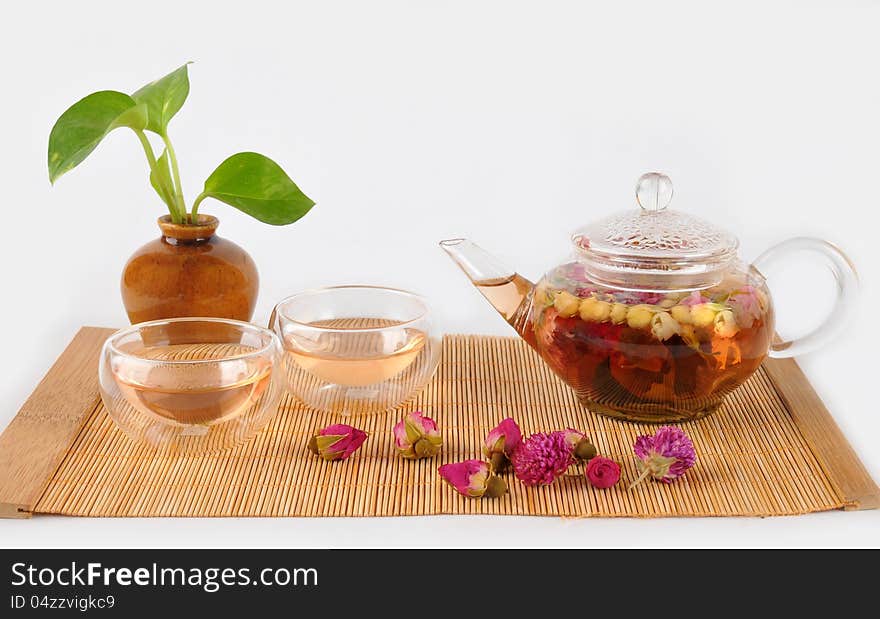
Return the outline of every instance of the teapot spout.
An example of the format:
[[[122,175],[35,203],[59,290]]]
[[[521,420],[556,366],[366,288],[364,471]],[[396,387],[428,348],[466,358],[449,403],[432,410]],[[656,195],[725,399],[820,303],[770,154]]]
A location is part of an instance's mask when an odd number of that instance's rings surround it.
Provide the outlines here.
[[[504,266],[493,256],[468,239],[449,239],[441,241],[440,245],[462,270],[488,301],[521,336],[531,343],[529,320],[534,284],[524,277]]]

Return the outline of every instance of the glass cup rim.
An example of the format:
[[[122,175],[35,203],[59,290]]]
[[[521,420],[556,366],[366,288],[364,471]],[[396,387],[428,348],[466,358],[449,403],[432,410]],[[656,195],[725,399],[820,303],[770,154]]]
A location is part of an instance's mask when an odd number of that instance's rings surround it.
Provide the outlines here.
[[[131,359],[141,363],[160,365],[177,365],[181,366],[211,363],[215,364],[257,357],[264,355],[274,346],[280,346],[277,335],[271,330],[252,323],[233,319],[210,317],[176,317],[147,321],[130,325],[116,331],[107,338],[105,345],[111,352],[115,356]],[[249,330],[268,337],[267,343],[253,351],[231,355],[217,359],[163,360],[149,359],[139,355],[121,351],[114,343],[121,337],[132,334],[145,328],[163,325],[183,323],[188,322],[204,322],[238,327],[245,331]]]
[[[307,289],[293,294],[284,298],[275,305],[275,313],[289,322],[303,328],[321,332],[350,333],[354,332],[363,333],[373,332],[378,333],[403,328],[424,319],[430,312],[427,302],[423,296],[407,290],[388,286],[350,284],[342,285],[319,287]],[[389,293],[416,301],[420,307],[419,313],[413,318],[383,327],[327,327],[319,326],[293,318],[283,310],[283,306],[290,302],[309,295],[320,295],[341,290],[357,290]]]

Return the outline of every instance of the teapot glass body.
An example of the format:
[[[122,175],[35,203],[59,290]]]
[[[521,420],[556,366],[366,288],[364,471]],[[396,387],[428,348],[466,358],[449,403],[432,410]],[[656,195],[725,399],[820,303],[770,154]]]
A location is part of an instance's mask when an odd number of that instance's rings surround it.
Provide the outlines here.
[[[634,421],[658,422],[681,421],[699,418],[716,410],[730,392],[743,383],[758,368],[770,349],[775,327],[772,301],[763,276],[755,269],[738,261],[731,263],[715,285],[697,290],[630,290],[592,281],[584,264],[576,260],[553,269],[537,284],[521,318],[520,331],[546,362],[576,393],[580,401],[593,411]]]

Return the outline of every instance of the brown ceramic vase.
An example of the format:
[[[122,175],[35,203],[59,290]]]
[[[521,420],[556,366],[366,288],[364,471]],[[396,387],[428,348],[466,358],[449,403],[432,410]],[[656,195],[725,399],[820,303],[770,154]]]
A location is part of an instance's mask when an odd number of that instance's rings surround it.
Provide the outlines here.
[[[122,299],[132,324],[157,319],[192,316],[228,318],[249,321],[253,314],[258,293],[259,278],[255,263],[246,251],[231,241],[218,237],[215,233],[220,221],[213,216],[199,215],[197,224],[174,224],[167,214],[157,221],[163,235],[138,249],[130,258],[124,268],[121,284]]]

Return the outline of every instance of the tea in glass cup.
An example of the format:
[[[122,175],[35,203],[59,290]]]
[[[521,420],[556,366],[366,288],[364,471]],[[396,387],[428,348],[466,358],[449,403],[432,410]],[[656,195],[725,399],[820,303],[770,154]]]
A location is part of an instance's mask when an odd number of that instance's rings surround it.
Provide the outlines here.
[[[196,453],[226,448],[248,440],[274,416],[283,385],[279,343],[271,331],[244,322],[222,319],[198,318],[179,318],[138,324],[119,331],[108,339],[102,351],[99,370],[101,396],[110,416],[123,431],[134,439],[144,441],[154,446],[187,453]]]
[[[382,412],[408,401],[430,380],[439,362],[440,340],[434,332],[427,306],[421,297],[402,290],[368,286],[339,286],[304,292],[285,299],[275,309],[269,325],[281,339],[289,391],[296,397],[311,407],[346,414],[366,414]]]

